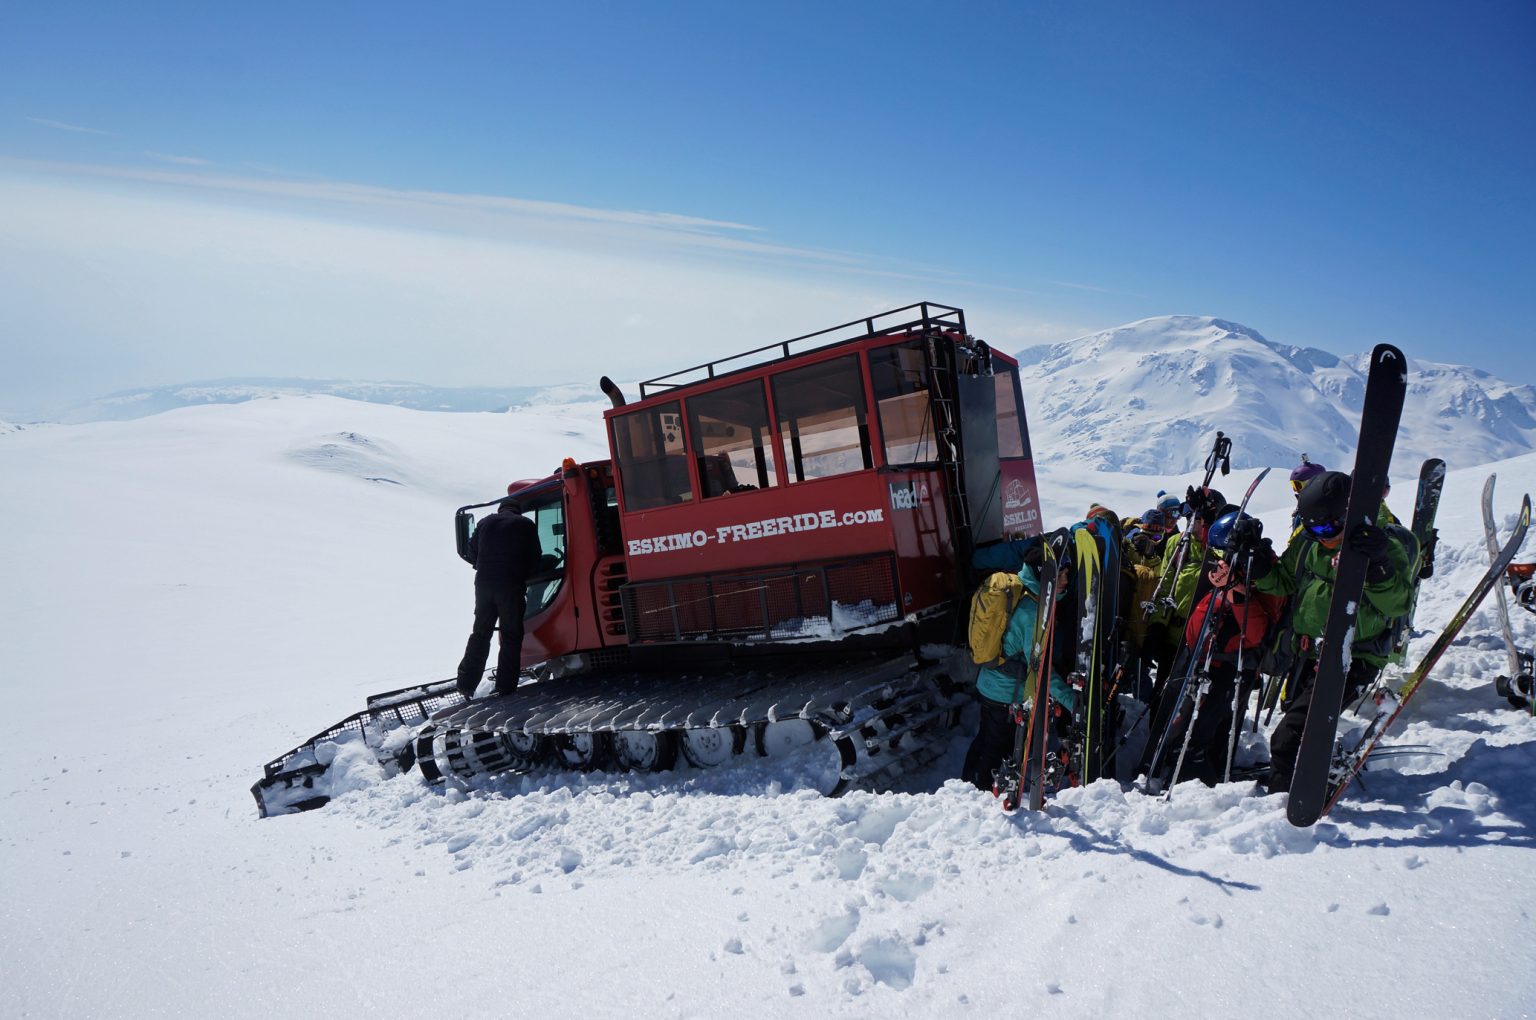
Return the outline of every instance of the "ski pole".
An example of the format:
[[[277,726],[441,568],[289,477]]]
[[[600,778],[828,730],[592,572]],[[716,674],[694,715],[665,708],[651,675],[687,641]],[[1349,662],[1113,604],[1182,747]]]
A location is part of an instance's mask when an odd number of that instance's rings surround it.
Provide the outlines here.
[[[1211,678],[1208,672],[1202,672],[1198,679],[1198,685],[1194,704],[1169,785],[1163,795],[1163,801],[1169,801],[1173,791],[1179,780],[1187,751],[1190,744],[1194,727],[1199,718],[1200,712],[1211,685]]]
[[[1179,515],[1185,519],[1187,525],[1176,545],[1170,571],[1161,578],[1149,601],[1141,603],[1144,615],[1151,615],[1166,598],[1163,594],[1164,582],[1171,578],[1175,580],[1182,569],[1184,558],[1193,529],[1194,507],[1186,502],[1184,511]],[[1218,467],[1224,476],[1230,473],[1231,440],[1218,430],[1212,449],[1205,462],[1206,472],[1201,487],[1202,491],[1208,490]]]
[[[1171,800],[1172,791],[1179,781],[1187,752],[1192,740],[1193,730],[1199,719],[1202,708],[1212,684],[1210,668],[1214,658],[1216,639],[1212,633],[1207,639],[1206,654],[1200,670],[1194,703],[1169,785],[1164,794],[1164,801]],[[1212,599],[1211,611],[1214,612],[1219,601],[1219,596]]]
[[[1230,782],[1233,759],[1241,727],[1239,723],[1238,711],[1243,683],[1244,652],[1250,619],[1252,592],[1247,590],[1245,597],[1243,620],[1240,630],[1232,707],[1232,720],[1229,736],[1223,782]],[[1253,550],[1249,549],[1245,560],[1243,577],[1247,577],[1252,564]]]

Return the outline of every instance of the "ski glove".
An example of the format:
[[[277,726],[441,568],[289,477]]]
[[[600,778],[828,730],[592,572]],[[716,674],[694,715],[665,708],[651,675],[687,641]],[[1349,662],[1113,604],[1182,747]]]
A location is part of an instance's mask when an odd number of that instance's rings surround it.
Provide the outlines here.
[[[1242,517],[1234,522],[1226,544],[1231,558],[1240,563],[1249,551],[1257,549],[1262,535],[1262,523],[1254,518]]]
[[[1348,539],[1351,550],[1367,558],[1369,563],[1366,573],[1366,583],[1379,583],[1391,575],[1391,565],[1388,552],[1390,543],[1389,537],[1383,529],[1371,524],[1363,523],[1351,532]]]
[[[1271,540],[1267,538],[1261,538],[1251,544],[1251,561],[1249,550],[1244,550],[1240,556],[1230,560],[1240,569],[1247,567],[1247,580],[1258,581],[1270,575],[1277,561]]]
[[[1191,486],[1187,488],[1185,504],[1181,509],[1185,516],[1197,517],[1208,524],[1218,517],[1226,505],[1225,496],[1213,489],[1202,489]]]
[[[1421,581],[1431,578],[1434,572],[1434,558],[1436,545],[1438,538],[1438,530],[1431,528],[1423,543],[1420,559],[1420,568],[1418,576]]]

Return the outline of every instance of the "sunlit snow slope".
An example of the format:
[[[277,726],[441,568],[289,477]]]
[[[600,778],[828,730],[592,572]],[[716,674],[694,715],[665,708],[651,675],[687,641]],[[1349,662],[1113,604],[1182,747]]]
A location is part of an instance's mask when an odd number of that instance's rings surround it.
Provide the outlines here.
[[[12,725],[0,763],[0,1017],[494,1016],[570,1013],[598,1016],[1521,1016],[1536,998],[1528,956],[1536,799],[1536,724],[1495,697],[1490,679],[1504,662],[1491,613],[1480,611],[1393,739],[1435,749],[1367,780],[1324,824],[1298,831],[1285,823],[1282,797],[1258,797],[1252,785],[1180,786],[1168,803],[1107,782],[1061,794],[1047,814],[1005,816],[992,798],[951,781],[969,734],[956,732],[944,759],[894,792],[826,800],[807,789],[827,762],[823,749],[716,773],[512,777],[449,790],[424,787],[415,773],[386,781],[354,762],[349,792],[322,811],[260,822],[247,789],[267,759],[360,706],[367,693],[451,674],[470,622],[470,571],[452,553],[451,511],[573,457],[601,453],[601,403],[531,408],[510,415],[424,413],[321,396],[185,409],[128,422],[30,428],[0,435],[0,683]],[[1443,512],[1441,568],[1420,605],[1421,651],[1480,569],[1483,553],[1476,497],[1486,473],[1497,469],[1501,524],[1536,481],[1536,454],[1453,469]],[[1066,461],[1041,473],[1049,524],[1064,524],[1098,498],[1130,508],[1181,477],[1103,475]],[[1275,530],[1291,497],[1275,477],[1254,498]],[[1536,642],[1536,618],[1520,618],[1518,639]],[[1236,492],[1254,473],[1242,469],[1223,483]]]

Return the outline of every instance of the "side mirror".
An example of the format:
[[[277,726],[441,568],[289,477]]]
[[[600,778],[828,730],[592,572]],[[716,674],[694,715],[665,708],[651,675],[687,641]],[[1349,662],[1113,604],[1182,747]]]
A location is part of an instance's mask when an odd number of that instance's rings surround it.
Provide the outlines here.
[[[469,552],[469,544],[476,522],[472,513],[465,509],[461,509],[456,512],[454,521],[455,529],[455,537],[457,553],[464,561],[473,565]]]

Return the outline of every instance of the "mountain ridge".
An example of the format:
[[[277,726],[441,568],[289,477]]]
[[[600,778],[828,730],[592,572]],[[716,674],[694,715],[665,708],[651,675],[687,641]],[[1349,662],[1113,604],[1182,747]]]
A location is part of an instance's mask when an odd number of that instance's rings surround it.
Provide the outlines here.
[[[1341,356],[1317,349],[1276,343],[1249,327],[1218,317],[1177,315],[1149,318],[1064,342],[1025,348],[1016,357],[1034,370],[1021,373],[1033,444],[1039,460],[1047,464],[1077,458],[1100,470],[1180,474],[1199,467],[1218,428],[1232,438],[1234,466],[1280,466],[1298,463],[1302,452],[1331,467],[1346,469],[1352,464],[1364,394],[1367,353]],[[1397,465],[1437,456],[1460,466],[1497,460],[1536,450],[1536,387],[1513,385],[1481,369],[1422,361],[1407,352],[1411,385],[1397,444]]]

